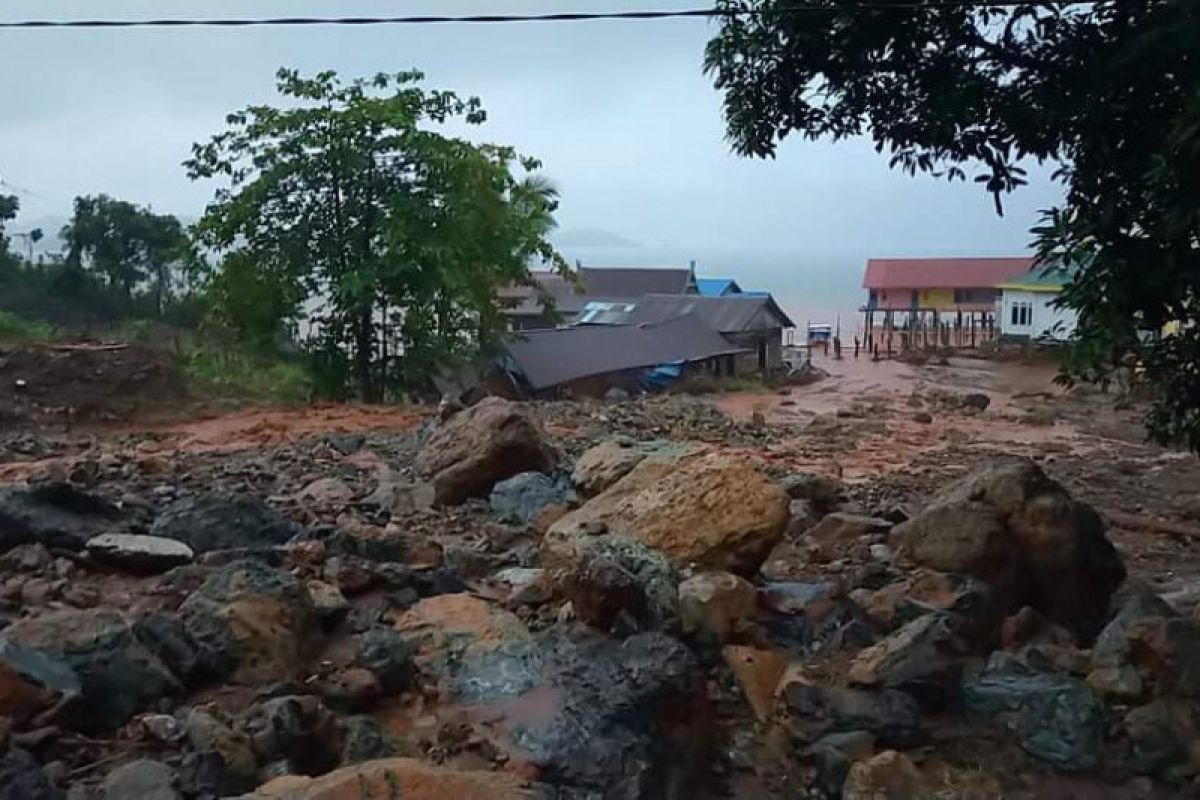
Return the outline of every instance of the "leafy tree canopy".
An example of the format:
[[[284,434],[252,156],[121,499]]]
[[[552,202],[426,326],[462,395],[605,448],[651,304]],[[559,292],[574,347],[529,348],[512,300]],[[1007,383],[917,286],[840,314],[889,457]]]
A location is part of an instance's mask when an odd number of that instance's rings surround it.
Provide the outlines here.
[[[722,9],[757,13],[727,18],[706,50],[705,68],[723,94],[728,133],[737,152],[768,158],[793,131],[807,138],[869,136],[895,167],[961,180],[971,177],[993,196],[999,211],[1005,194],[1024,186],[1027,162],[1052,162],[1066,190],[1063,206],[1049,210],[1034,233],[1041,260],[1065,259],[1085,265],[1062,299],[1079,312],[1079,340],[1065,377],[1103,382],[1122,364],[1139,361],[1156,396],[1148,423],[1153,436],[1163,442],[1180,441],[1200,450],[1200,120],[1200,4],[1192,0],[1097,0],[1089,3],[1037,2],[959,4],[928,0],[720,0]]]
[[[68,268],[89,270],[122,296],[128,304],[139,294],[145,294],[153,301],[155,313],[161,313],[163,306],[173,295],[180,271],[189,256],[188,240],[179,220],[174,216],[156,214],[148,208],[140,208],[131,203],[102,195],[75,198],[73,217],[60,234],[66,244]]]
[[[0,195],[0,268],[16,263],[17,259],[9,250],[9,239],[5,232],[6,224],[14,219],[19,209],[19,202],[17,196],[5,195]]]
[[[283,107],[253,106],[227,116],[228,130],[193,148],[193,158],[185,163],[191,177],[225,180],[196,230],[204,246],[238,257],[224,260],[222,280],[271,298],[271,313],[292,321],[309,311],[319,333],[318,350],[333,389],[352,390],[364,399],[378,399],[391,387],[421,388],[444,364],[486,347],[504,329],[496,295],[499,288],[530,281],[526,263],[536,257],[566,267],[545,238],[553,227],[557,198],[553,186],[534,174],[540,164],[504,146],[476,144],[440,133],[437,127],[454,119],[476,126],[486,119],[479,100],[421,87],[422,74],[409,72],[343,82],[331,71],[308,77],[281,69],[276,86],[286,101]],[[272,323],[233,306],[233,292],[227,292],[226,314],[263,334]]]

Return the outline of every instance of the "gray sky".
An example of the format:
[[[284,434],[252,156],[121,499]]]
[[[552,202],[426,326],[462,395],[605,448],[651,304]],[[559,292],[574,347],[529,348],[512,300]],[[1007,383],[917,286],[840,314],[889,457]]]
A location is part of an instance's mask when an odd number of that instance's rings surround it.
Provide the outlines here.
[[[330,67],[349,77],[417,67],[427,73],[429,85],[481,96],[491,118],[475,137],[508,144],[541,159],[562,192],[562,229],[604,229],[645,246],[622,257],[625,262],[720,252],[723,263],[741,252],[774,253],[811,267],[826,263],[846,273],[847,285],[857,285],[860,261],[868,255],[992,255],[1023,253],[1038,209],[1054,204],[1059,192],[1044,177],[1009,201],[1005,219],[996,217],[989,198],[973,184],[953,185],[891,171],[865,140],[835,144],[788,140],[775,161],[753,161],[733,156],[725,142],[719,95],[701,71],[703,46],[716,27],[705,19],[484,26],[0,31],[0,179],[22,189],[23,223],[66,216],[74,195],[104,192],[187,217],[200,213],[214,186],[188,182],[180,165],[192,144],[221,129],[223,114],[252,102],[272,100],[274,71],[285,64],[309,72]],[[147,0],[3,0],[0,18],[488,13],[697,6],[696,0],[440,0],[436,2],[326,2],[287,0],[174,0],[169,4]],[[770,269],[753,278],[784,281],[787,274]]]

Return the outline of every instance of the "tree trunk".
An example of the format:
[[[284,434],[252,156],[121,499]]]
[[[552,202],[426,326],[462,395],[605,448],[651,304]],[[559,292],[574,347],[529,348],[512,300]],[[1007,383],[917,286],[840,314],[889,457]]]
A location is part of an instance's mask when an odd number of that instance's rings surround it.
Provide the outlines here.
[[[377,389],[372,373],[372,354],[374,340],[372,326],[371,306],[368,305],[359,312],[355,325],[355,367],[358,399],[363,402],[378,402]]]

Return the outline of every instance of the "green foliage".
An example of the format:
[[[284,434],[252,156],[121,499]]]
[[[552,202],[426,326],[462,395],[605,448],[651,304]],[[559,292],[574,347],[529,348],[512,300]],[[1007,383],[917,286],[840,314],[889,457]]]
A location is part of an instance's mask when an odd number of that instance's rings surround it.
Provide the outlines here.
[[[130,306],[139,293],[151,302],[154,315],[160,315],[179,288],[181,276],[190,254],[189,244],[179,220],[175,216],[154,214],[150,209],[102,195],[75,198],[73,217],[60,233],[67,246],[66,266],[77,270],[88,271],[98,277],[103,285],[116,291]]]
[[[1152,435],[1163,442],[1182,441],[1200,450],[1200,152],[1200,4],[1190,0],[1101,0],[1085,4],[1037,2],[962,4],[882,0],[865,7],[857,0],[819,0],[831,10],[783,13],[786,8],[814,4],[792,0],[720,0],[719,7],[761,13],[724,19],[719,33],[707,46],[705,67],[722,91],[729,135],[738,153],[772,157],[780,140],[795,131],[807,138],[869,136],[895,167],[961,181],[972,175],[1002,211],[1002,196],[1024,185],[1028,161],[1053,162],[1067,190],[1064,206],[1049,211],[1035,232],[1042,261],[1075,260],[1086,265],[1064,293],[1064,302],[1079,311],[1079,345],[1067,367],[1067,378],[1103,381],[1131,362],[1141,362],[1155,393],[1155,407],[1148,420]]]
[[[9,240],[5,230],[7,223],[14,219],[19,209],[19,202],[17,196],[5,195],[0,195],[0,271],[14,267],[19,258],[9,250]]]
[[[180,363],[194,393],[198,396],[255,403],[286,404],[298,404],[306,402],[312,395],[312,383],[303,365],[275,358],[233,350],[206,348],[195,349],[181,357]]]
[[[9,340],[47,339],[53,335],[53,327],[44,321],[38,320],[31,320],[10,312],[0,310],[0,341]]]
[[[497,305],[497,289],[530,280],[526,264],[534,257],[567,267],[546,241],[558,200],[552,185],[530,174],[540,166],[507,147],[475,144],[437,132],[436,127],[453,119],[479,125],[486,118],[478,100],[421,88],[422,74],[410,72],[342,83],[332,71],[308,78],[281,69],[277,83],[286,107],[253,106],[227,116],[228,130],[195,147],[186,166],[191,177],[227,180],[196,229],[200,243],[225,255],[213,284],[217,315],[257,344],[303,316],[307,308],[319,334],[312,348],[321,386],[336,394],[352,391],[363,399],[379,399],[389,390],[420,388],[440,369],[492,346],[505,327]],[[253,300],[239,298],[243,288]]]

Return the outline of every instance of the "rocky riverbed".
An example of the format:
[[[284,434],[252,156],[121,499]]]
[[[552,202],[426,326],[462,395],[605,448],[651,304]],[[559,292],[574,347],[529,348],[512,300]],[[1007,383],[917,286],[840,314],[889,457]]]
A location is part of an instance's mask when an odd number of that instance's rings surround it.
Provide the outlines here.
[[[886,443],[934,428],[980,431],[983,423],[1047,427],[959,391],[929,388],[896,400],[864,397],[800,415],[782,394],[754,414],[728,416],[707,398],[669,397],[618,403],[510,403],[497,399],[420,414],[325,413],[346,425],[206,423],[151,432],[11,433],[0,440],[0,799],[320,798],[920,798],[1191,797],[1198,791],[1197,696],[1200,692],[1200,542],[1196,460],[1111,436],[1072,446],[1003,446],[952,434],[894,454],[898,463],[874,470]]]

